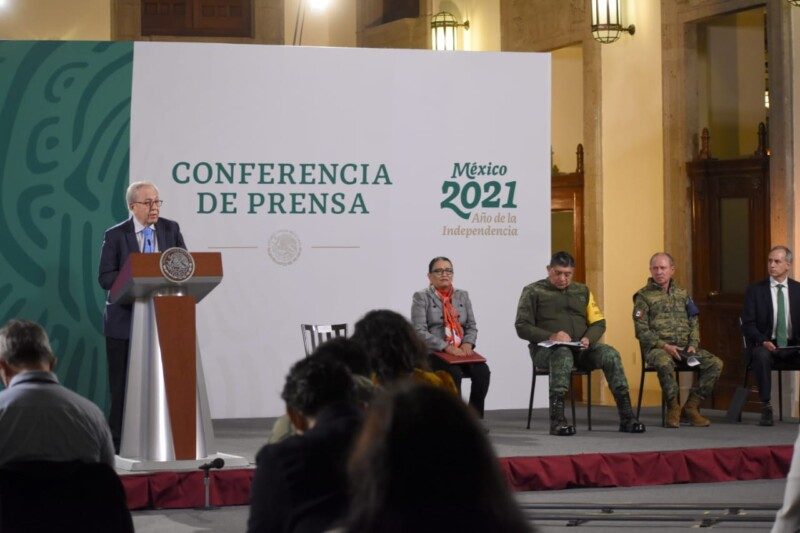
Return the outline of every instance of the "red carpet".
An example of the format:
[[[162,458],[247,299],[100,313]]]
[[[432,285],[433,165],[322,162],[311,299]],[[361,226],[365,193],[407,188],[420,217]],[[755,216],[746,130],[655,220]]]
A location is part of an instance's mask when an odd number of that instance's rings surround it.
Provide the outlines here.
[[[520,457],[500,458],[501,468],[513,489],[518,491],[549,490],[573,488],[619,487],[689,483],[702,483],[747,480],[785,478],[788,472],[793,450],[793,445],[775,446],[722,448],[652,452],[581,454],[564,456]]]
[[[513,489],[519,491],[552,490],[571,488],[617,487],[785,478],[788,472],[793,450],[793,445],[777,446],[722,448],[654,452],[632,452],[585,454],[563,456],[519,457],[500,458],[501,468]],[[204,502],[203,473],[198,471],[125,475],[121,477],[131,510],[147,509],[203,507]],[[245,505],[249,503],[249,495],[254,469],[211,471],[211,504],[216,506]]]

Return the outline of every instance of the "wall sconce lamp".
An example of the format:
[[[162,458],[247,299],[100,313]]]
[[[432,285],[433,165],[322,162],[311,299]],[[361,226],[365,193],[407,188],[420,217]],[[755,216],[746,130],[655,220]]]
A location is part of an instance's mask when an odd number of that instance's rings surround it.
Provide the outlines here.
[[[461,24],[459,24],[454,16],[450,12],[442,11],[432,17],[431,24],[431,41],[433,50],[455,50],[456,46],[456,31],[458,27],[464,27],[465,30],[469,30],[470,25],[468,20]]]
[[[601,43],[611,43],[619,39],[621,32],[627,32],[632,36],[635,32],[635,26],[632,24],[627,27],[623,27],[620,20],[620,13],[619,0],[591,0],[592,13],[591,30],[594,39]]]

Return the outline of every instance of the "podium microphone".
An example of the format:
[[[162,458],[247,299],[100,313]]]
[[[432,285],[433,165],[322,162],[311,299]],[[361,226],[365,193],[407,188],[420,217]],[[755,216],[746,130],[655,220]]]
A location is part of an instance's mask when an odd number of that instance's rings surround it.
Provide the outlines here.
[[[203,470],[204,474],[204,488],[205,506],[201,509],[208,510],[217,508],[210,505],[210,469],[219,469],[223,468],[225,463],[222,458],[215,458],[215,459],[198,467],[198,469]]]

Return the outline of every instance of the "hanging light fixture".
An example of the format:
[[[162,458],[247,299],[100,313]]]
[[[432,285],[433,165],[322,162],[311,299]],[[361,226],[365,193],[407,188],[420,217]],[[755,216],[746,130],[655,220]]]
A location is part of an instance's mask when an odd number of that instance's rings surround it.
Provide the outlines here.
[[[635,26],[632,24],[625,28],[621,23],[619,0],[591,0],[592,13],[591,30],[594,39],[601,43],[611,43],[617,40],[622,32],[627,32],[632,36],[635,32]]]
[[[450,12],[442,11],[432,17],[431,24],[431,41],[433,50],[456,50],[456,31],[458,27],[464,27],[465,30],[469,30],[469,20],[465,21],[463,24],[459,24],[454,16]]]

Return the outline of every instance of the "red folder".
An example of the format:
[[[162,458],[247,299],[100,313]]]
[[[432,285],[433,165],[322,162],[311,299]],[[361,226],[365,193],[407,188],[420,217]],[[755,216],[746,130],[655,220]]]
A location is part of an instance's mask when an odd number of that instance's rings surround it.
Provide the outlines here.
[[[471,355],[465,356],[458,356],[443,352],[433,352],[433,354],[448,364],[457,364],[480,363],[486,362],[485,358],[476,352]]]

